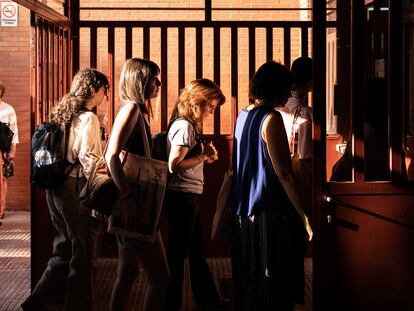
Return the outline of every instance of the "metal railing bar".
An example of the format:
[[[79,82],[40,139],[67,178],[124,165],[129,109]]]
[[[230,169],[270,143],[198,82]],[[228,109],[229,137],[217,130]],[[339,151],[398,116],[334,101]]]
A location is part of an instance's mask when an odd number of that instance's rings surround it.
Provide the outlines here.
[[[205,21],[211,21],[212,19],[212,0],[205,0]]]
[[[214,31],[214,60],[213,64],[214,72],[214,82],[218,85],[220,85],[221,81],[220,77],[221,67],[221,58],[220,60],[221,52],[220,40],[221,38],[221,29],[215,26]],[[219,136],[220,132],[220,107],[217,108],[219,109],[215,109],[214,114],[214,134]]]
[[[135,20],[127,21],[111,21],[91,20],[86,21],[79,21],[79,27],[118,27],[150,27],[154,28],[167,27],[173,27],[177,28],[182,27],[186,28],[189,27],[196,27],[211,28],[218,27],[222,28],[227,27],[243,27],[247,28],[251,27],[262,28],[270,27],[277,28],[298,28],[305,27],[312,28],[312,21],[209,21],[139,21]],[[326,23],[328,27],[336,27],[336,21],[330,21]]]
[[[109,127],[108,132],[110,132],[112,125],[114,121],[115,111],[115,47],[114,28],[109,28],[108,31],[108,74],[110,82],[110,94],[108,102],[107,101],[108,107],[108,123]]]
[[[168,29],[164,26],[161,30],[161,81],[162,85],[161,90],[161,130],[164,131],[167,129],[168,107],[168,99],[167,101],[168,93]]]
[[[50,71],[50,76],[51,84],[49,92],[51,93],[52,102],[52,106],[56,99],[56,95],[55,88],[56,84],[55,67],[56,62],[55,55],[55,47],[56,49],[55,40],[55,27],[52,23],[48,28],[49,33],[50,45],[50,57],[49,61],[51,62]]]
[[[232,28],[231,31],[231,98],[232,112],[231,110],[232,116],[232,125],[234,125],[236,118],[238,110],[238,52],[238,28]]]
[[[62,28],[59,28],[58,31],[58,98],[61,98],[63,95],[63,32]]]
[[[301,56],[308,56],[308,28],[302,27],[301,30]]]
[[[203,73],[203,32],[202,34],[203,28],[201,27],[197,27],[196,30],[196,78],[198,79],[202,77]]]
[[[179,62],[178,66],[179,76],[178,91],[183,88],[184,88],[185,84],[185,28],[181,27],[178,30],[178,58],[179,56],[178,62]]]
[[[289,68],[290,68],[291,58],[291,54],[290,56],[291,50],[291,28],[284,27],[284,64]]]
[[[145,59],[149,59],[150,57],[150,31],[149,27],[145,27],[144,25],[143,32],[143,56]]]
[[[43,99],[44,105],[44,116],[47,116],[49,113],[50,98],[49,89],[49,42],[48,21],[44,21],[43,26],[43,42],[44,46],[43,55],[43,81],[45,81],[44,86],[44,95]]]
[[[256,70],[256,31],[255,33],[256,28],[254,27],[249,27],[249,80],[251,79],[254,74]]]
[[[126,27],[125,36],[125,58],[127,59],[132,58],[132,41],[133,43],[132,36],[132,27]]]
[[[198,11],[208,9],[204,7],[181,8],[175,7],[104,7],[106,8],[100,7],[80,7],[80,9],[85,11],[90,10],[101,10],[105,11],[106,10],[110,11],[117,10],[139,10],[148,11],[153,10],[186,11]],[[212,7],[210,11],[311,11],[313,8],[237,8],[233,7],[229,8],[216,8]],[[335,11],[337,8],[329,8],[328,11],[331,10]]]
[[[268,61],[273,59],[273,27],[267,27],[266,30],[266,58]]]
[[[97,67],[97,27],[91,27],[90,30],[90,67],[95,68]]]

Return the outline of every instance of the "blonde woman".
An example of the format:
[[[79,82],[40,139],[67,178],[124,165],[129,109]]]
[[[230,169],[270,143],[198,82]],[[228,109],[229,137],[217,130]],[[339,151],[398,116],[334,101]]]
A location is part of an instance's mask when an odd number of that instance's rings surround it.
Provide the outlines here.
[[[158,78],[160,71],[158,66],[153,61],[135,58],[126,61],[122,70],[119,85],[120,97],[123,103],[114,123],[105,156],[112,177],[120,192],[120,197],[116,207],[120,209],[123,226],[134,228],[135,223],[137,207],[132,199],[132,186],[127,180],[123,171],[119,156],[123,149],[134,154],[145,155],[144,144],[140,131],[139,118],[144,118],[147,136],[151,146],[151,134],[149,124],[149,115],[151,111],[151,100],[158,96],[161,83]],[[169,278],[169,273],[165,252],[159,232],[154,242],[145,242],[117,235],[119,253],[118,274],[111,295],[110,310],[115,311],[126,310],[131,287],[138,274],[139,263],[140,261],[148,279],[148,286],[146,290],[144,305],[144,310],[162,310],[164,305],[164,297]]]
[[[43,310],[43,305],[50,302],[55,303],[64,303],[64,310],[81,310],[88,311],[92,310],[93,288],[93,272],[91,231],[92,221],[89,209],[82,207],[79,201],[79,191],[85,183],[92,163],[87,155],[90,152],[101,155],[100,127],[98,118],[91,110],[106,101],[109,85],[107,77],[96,69],[81,69],[74,77],[71,88],[70,93],[64,96],[57,105],[52,108],[51,119],[65,129],[66,124],[71,123],[66,154],[66,159],[73,164],[78,158],[80,163],[72,170],[62,186],[56,189],[46,190],[46,197],[52,222],[57,232],[53,245],[53,252],[46,269],[30,296],[21,306],[23,310]]]
[[[193,81],[182,90],[177,103],[172,113],[167,139],[167,148],[169,152],[168,168],[172,175],[167,186],[164,206],[169,225],[167,255],[171,276],[171,280],[167,292],[165,310],[177,311],[181,309],[183,280],[184,259],[188,255],[190,268],[192,289],[197,305],[207,310],[215,310],[226,306],[221,301],[205,258],[205,248],[200,215],[200,198],[203,191],[204,182],[203,171],[204,164],[212,163],[218,159],[218,152],[211,143],[205,144],[200,137],[204,119],[214,112],[215,108],[225,103],[225,98],[222,92],[215,83],[207,79],[200,79]]]

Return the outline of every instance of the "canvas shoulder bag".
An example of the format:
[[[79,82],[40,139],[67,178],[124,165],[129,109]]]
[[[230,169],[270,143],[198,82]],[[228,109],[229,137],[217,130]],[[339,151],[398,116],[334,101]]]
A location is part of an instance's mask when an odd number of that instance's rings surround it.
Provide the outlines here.
[[[158,230],[158,223],[165,193],[167,180],[168,164],[166,161],[156,160],[151,157],[151,152],[143,116],[141,113],[138,121],[145,152],[145,156],[129,153],[123,167],[126,178],[131,182],[133,190],[133,197],[137,210],[136,227],[130,230],[123,227],[120,215],[115,205],[114,212],[110,218],[108,231],[114,233],[141,240],[153,242]],[[124,157],[124,150],[121,154],[121,158]]]

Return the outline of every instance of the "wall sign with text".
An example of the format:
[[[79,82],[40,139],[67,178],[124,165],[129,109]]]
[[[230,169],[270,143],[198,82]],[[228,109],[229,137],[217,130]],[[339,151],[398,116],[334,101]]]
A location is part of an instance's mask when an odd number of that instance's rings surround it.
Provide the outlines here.
[[[1,26],[4,27],[17,27],[18,25],[18,4],[14,2],[1,2],[0,10],[1,18]]]

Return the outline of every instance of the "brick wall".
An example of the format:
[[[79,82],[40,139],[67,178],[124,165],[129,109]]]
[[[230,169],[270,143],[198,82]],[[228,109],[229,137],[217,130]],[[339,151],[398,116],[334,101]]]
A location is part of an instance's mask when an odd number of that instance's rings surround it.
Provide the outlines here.
[[[139,0],[132,2],[128,0],[110,0],[109,6],[118,10],[104,10],[109,1],[104,0],[81,1],[80,20],[96,20],[149,21],[155,20],[166,21],[204,21],[204,1],[172,0],[168,1],[151,1]],[[308,0],[275,0],[271,1],[267,0],[246,1],[238,0],[212,0],[212,7],[221,10],[212,10],[212,21],[261,21],[310,20],[310,11],[301,12],[297,10],[269,10],[267,9],[309,7]],[[228,134],[232,133],[231,110],[231,36],[229,28],[221,28],[221,62],[220,85],[227,99],[227,103],[221,107],[221,119],[220,126],[221,134]],[[169,28],[168,33],[168,112],[170,112],[178,97],[178,28]],[[240,28],[239,33],[238,78],[239,110],[248,104],[248,92],[249,70],[248,66],[249,40],[247,28]],[[118,108],[120,104],[118,97],[118,82],[121,69],[125,59],[125,30],[118,27],[115,31],[115,104]],[[185,84],[195,78],[195,29],[185,29]],[[203,32],[203,77],[213,79],[214,70],[213,65],[214,41],[212,28],[205,28]],[[107,29],[98,27],[98,43],[97,68],[108,74],[107,52],[108,44]],[[265,29],[256,29],[256,69],[266,61],[266,34]],[[81,67],[89,67],[89,50],[90,38],[89,29],[80,29],[80,39]],[[160,65],[160,28],[151,28],[150,33],[150,59]],[[274,29],[273,51],[274,59],[280,62],[284,62],[283,50],[284,46],[283,29]],[[133,28],[133,57],[143,57],[143,41],[142,28]],[[291,61],[300,56],[301,44],[301,38],[300,29],[291,29]],[[153,103],[155,114],[151,125],[153,132],[158,132],[160,128],[160,103]],[[213,115],[204,122],[204,133],[213,133]],[[106,107],[98,107],[98,116],[102,121],[105,117]],[[200,10],[171,10],[167,8],[200,8]]]
[[[3,98],[4,101],[12,105],[16,110],[20,142],[17,146],[17,150],[15,164],[15,176],[9,178],[8,182],[9,190],[6,205],[7,209],[18,210],[25,210],[29,209],[30,203],[30,186],[29,182],[30,170],[30,113],[31,109],[30,104],[30,11],[19,5],[19,12],[18,27],[0,27],[0,78],[6,86],[6,92]]]

